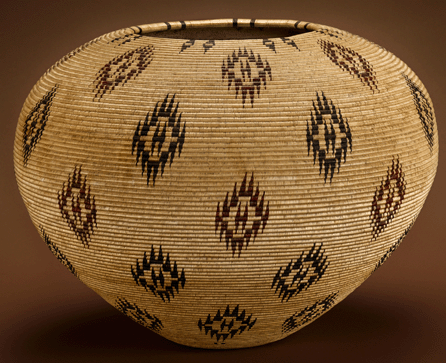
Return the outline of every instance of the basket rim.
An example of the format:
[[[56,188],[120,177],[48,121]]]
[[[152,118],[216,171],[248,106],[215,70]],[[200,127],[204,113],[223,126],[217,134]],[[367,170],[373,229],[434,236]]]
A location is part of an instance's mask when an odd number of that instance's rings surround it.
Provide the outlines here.
[[[306,32],[315,31],[323,29],[324,27],[318,24],[309,22],[294,20],[270,19],[255,19],[233,18],[225,18],[221,19],[215,19],[199,20],[183,21],[163,22],[140,25],[129,27],[136,33],[142,34],[147,34],[161,31],[205,28],[209,29],[214,28],[283,28],[294,29]]]

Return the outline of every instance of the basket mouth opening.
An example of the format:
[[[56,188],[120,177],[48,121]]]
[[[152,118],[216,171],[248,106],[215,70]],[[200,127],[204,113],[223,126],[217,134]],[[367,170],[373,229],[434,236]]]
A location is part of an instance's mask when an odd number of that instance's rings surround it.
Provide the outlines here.
[[[312,24],[298,21],[272,20],[240,19],[218,19],[216,20],[167,22],[138,27],[143,33],[152,37],[189,40],[229,40],[252,39],[281,38],[294,36],[314,31]]]
[[[279,38],[288,37],[308,32],[304,30],[274,27],[268,28],[196,28],[188,29],[170,30],[155,32],[149,35],[153,37],[177,39],[182,39],[187,40],[191,39],[200,40],[219,40],[254,39]]]

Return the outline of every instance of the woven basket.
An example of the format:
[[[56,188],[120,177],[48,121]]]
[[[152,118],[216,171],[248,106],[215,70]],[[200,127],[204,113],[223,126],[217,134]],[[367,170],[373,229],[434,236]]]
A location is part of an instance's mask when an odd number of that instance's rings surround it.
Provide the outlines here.
[[[36,84],[24,104],[17,127],[14,152],[15,168],[19,188],[32,220],[50,250],[78,278],[127,316],[170,340],[195,347],[216,348],[237,348],[259,345],[281,339],[307,325],[350,294],[385,261],[407,235],[421,209],[434,180],[438,158],[437,131],[432,103],[424,86],[408,66],[380,46],[344,31],[303,21],[224,19],[218,20],[162,23],[137,26],[106,34],[76,49],[50,68]]]

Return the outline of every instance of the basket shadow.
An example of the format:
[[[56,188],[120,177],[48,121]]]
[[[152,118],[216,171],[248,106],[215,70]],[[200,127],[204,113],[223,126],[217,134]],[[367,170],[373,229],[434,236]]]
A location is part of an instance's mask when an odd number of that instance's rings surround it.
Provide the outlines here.
[[[337,357],[344,359],[348,356],[361,357],[361,352],[372,349],[377,345],[381,345],[380,349],[389,350],[388,358],[392,359],[394,344],[386,346],[385,342],[403,334],[403,338],[399,343],[409,347],[417,341],[413,317],[414,311],[397,309],[381,304],[375,305],[359,297],[353,298],[349,297],[326,314],[295,334],[274,343],[250,349],[216,351],[186,347],[172,342],[135,323],[108,305],[91,307],[91,309],[34,325],[29,329],[10,339],[14,340],[11,346],[15,362],[43,361],[48,362],[91,362],[157,362],[172,361],[176,362],[191,361],[233,362],[244,361],[266,362],[277,361],[286,362],[295,360],[297,353],[300,360],[321,361],[330,358],[330,362],[336,362]],[[398,346],[398,352],[405,348]],[[345,352],[347,346],[349,351]]]

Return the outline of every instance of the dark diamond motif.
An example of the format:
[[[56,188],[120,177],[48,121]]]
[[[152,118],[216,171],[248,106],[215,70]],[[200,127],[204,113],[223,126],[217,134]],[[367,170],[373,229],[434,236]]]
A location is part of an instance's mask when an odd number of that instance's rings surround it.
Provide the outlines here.
[[[156,255],[152,244],[150,256],[148,259],[145,252],[141,265],[137,259],[135,267],[131,266],[131,271],[136,284],[143,287],[148,291],[150,290],[154,295],[160,297],[165,302],[175,297],[174,292],[179,293],[179,287],[184,288],[186,280],[185,277],[184,269],[181,270],[181,274],[179,274],[177,264],[175,261],[172,267],[168,253],[164,261],[164,258],[161,246],[157,257]]]
[[[312,148],[314,164],[318,158],[320,175],[324,167],[324,180],[326,183],[329,174],[331,184],[336,166],[339,174],[342,158],[345,164],[348,148],[352,153],[352,136],[349,125],[348,120],[343,118],[340,109],[335,107],[332,101],[326,98],[322,91],[322,97],[317,93],[317,101],[313,103],[313,110],[311,113],[311,123],[307,121],[307,138],[308,156]]]
[[[389,223],[393,220],[395,215],[400,208],[405,196],[406,185],[405,176],[398,158],[392,160],[392,166],[388,168],[387,177],[383,179],[379,188],[377,188],[372,202],[371,214],[372,240],[376,240],[380,234],[384,231]]]
[[[227,56],[227,61],[223,60],[222,69],[222,78],[223,82],[227,77],[228,89],[229,90],[234,87],[237,99],[240,91],[242,95],[242,102],[244,107],[247,96],[251,99],[251,104],[253,108],[255,90],[260,98],[260,92],[262,83],[266,90],[267,79],[272,80],[271,68],[268,62],[263,60],[260,55],[255,56],[251,49],[249,53],[245,48],[243,52],[239,49],[239,52],[234,51],[231,56]]]
[[[383,265],[383,264],[391,255],[397,248],[408,234],[414,223],[414,220],[405,230],[401,236],[399,238],[386,252],[383,256],[378,262],[372,272],[376,271],[379,267]]]
[[[148,112],[143,123],[140,121],[134,134],[132,146],[132,155],[136,150],[136,166],[141,159],[142,175],[147,171],[147,185],[149,185],[150,179],[153,171],[153,187],[157,177],[160,165],[161,167],[161,176],[163,175],[166,163],[170,160],[169,166],[171,166],[177,150],[180,158],[186,134],[186,123],[181,120],[182,113],[178,114],[178,110],[179,102],[174,106],[175,94],[168,103],[169,94],[167,95],[161,105],[157,103],[149,118],[150,112]]]
[[[233,338],[236,334],[240,335],[246,330],[250,330],[254,325],[258,319],[252,319],[252,314],[248,316],[248,315],[244,310],[239,313],[239,304],[231,311],[230,307],[228,304],[223,314],[222,315],[219,309],[212,319],[210,313],[204,322],[199,318],[198,325],[200,331],[204,331],[206,335],[210,334],[210,337],[216,339],[215,344],[219,343],[224,344],[227,338]]]
[[[292,260],[284,269],[281,266],[274,278],[271,288],[275,288],[275,293],[279,292],[279,298],[281,297],[282,301],[288,301],[291,297],[295,296],[301,292],[306,290],[312,285],[319,281],[319,280],[324,274],[329,264],[322,248],[322,244],[317,248],[315,243],[308,253],[302,252],[295,262]]]
[[[346,71],[351,75],[358,78],[363,83],[361,84],[368,86],[373,91],[378,90],[377,83],[376,74],[371,64],[363,57],[355,51],[351,49],[329,41],[327,40],[319,39],[318,42],[327,57],[336,65],[344,71]]]
[[[49,92],[48,91],[29,113],[24,123],[23,130],[23,154],[24,164],[26,167],[30,156],[37,144],[41,138],[50,114],[53,101],[59,85],[55,85]]]
[[[282,333],[284,334],[289,333],[293,331],[314,320],[330,309],[335,303],[335,301],[338,295],[338,292],[328,295],[324,300],[320,300],[298,312],[297,312],[287,319],[286,319],[282,325]]]
[[[129,80],[134,80],[146,69],[153,59],[153,51],[154,47],[151,45],[146,45],[126,52],[114,58],[99,70],[94,81],[94,95],[93,100],[100,100],[104,94],[113,92],[116,88],[124,86]]]
[[[72,174],[69,175],[68,182],[63,184],[63,188],[58,194],[58,204],[63,218],[79,240],[83,243],[84,247],[88,247],[91,240],[91,236],[94,231],[94,227],[97,226],[96,219],[96,210],[95,199],[91,192],[90,187],[87,182],[87,177],[82,175],[81,166],[76,166]]]
[[[72,264],[71,264],[67,258],[55,244],[56,243],[53,243],[48,234],[47,234],[42,226],[40,226],[40,232],[45,242],[50,250],[63,265],[75,276],[78,277],[78,275]]]
[[[294,41],[294,40],[284,37],[279,38],[286,44],[295,48],[296,49],[300,51],[300,50]]]
[[[431,152],[432,154],[434,143],[435,125],[433,108],[431,106],[430,102],[420,88],[407,76],[403,75],[410,90],[413,97],[413,101],[417,110],[423,129],[426,138]]]
[[[268,48],[275,52],[276,53],[277,53],[275,47],[275,42],[270,39],[263,39],[263,45],[264,45]]]
[[[227,251],[231,245],[233,257],[237,249],[239,258],[243,247],[247,248],[252,238],[252,242],[254,242],[260,228],[262,225],[262,233],[266,226],[269,216],[269,203],[265,206],[265,191],[259,201],[260,192],[258,183],[254,192],[254,175],[252,175],[248,186],[247,183],[247,172],[239,189],[237,189],[237,183],[235,183],[231,198],[229,200],[229,192],[227,192],[226,198],[220,211],[220,201],[217,205],[215,224],[215,229],[216,233],[220,228],[220,242],[224,234]]]
[[[160,319],[154,315],[149,314],[147,311],[142,309],[136,304],[129,303],[125,298],[118,298],[115,303],[115,307],[121,312],[136,322],[145,327],[155,332],[159,333],[163,329],[163,325]]]

